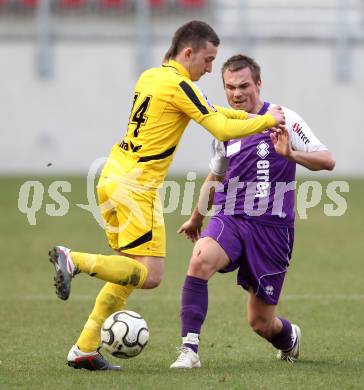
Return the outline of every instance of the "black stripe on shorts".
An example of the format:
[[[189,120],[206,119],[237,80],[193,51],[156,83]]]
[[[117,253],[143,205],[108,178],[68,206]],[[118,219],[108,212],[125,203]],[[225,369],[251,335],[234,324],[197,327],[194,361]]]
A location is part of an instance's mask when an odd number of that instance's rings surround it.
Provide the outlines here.
[[[130,243],[125,246],[119,248],[119,251],[130,249],[134,248],[143,244],[147,242],[152,240],[152,230],[151,230],[146,233],[132,242]]]

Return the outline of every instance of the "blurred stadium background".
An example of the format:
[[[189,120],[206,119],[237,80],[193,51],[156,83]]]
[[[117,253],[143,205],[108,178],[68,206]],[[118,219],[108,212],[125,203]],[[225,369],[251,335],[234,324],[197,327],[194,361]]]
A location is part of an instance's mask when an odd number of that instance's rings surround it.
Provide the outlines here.
[[[2,339],[0,350],[0,389],[216,389],[364,389],[364,286],[363,281],[364,171],[363,154],[364,136],[362,120],[364,101],[364,0],[0,0],[0,332]],[[45,255],[51,246],[61,243],[82,251],[110,253],[103,232],[90,214],[76,205],[87,202],[86,173],[94,160],[108,155],[111,145],[120,141],[126,129],[135,83],[140,72],[150,66],[159,66],[176,28],[190,19],[201,19],[211,23],[223,40],[212,74],[205,76],[199,84],[213,103],[226,104],[219,69],[228,56],[241,52],[255,57],[263,69],[263,96],[267,100],[287,106],[300,113],[335,156],[338,163],[334,172],[320,174],[319,179],[325,189],[333,175],[349,182],[351,192],[342,194],[348,205],[346,213],[338,218],[324,216],[325,204],[332,204],[325,191],[319,204],[308,211],[308,220],[297,218],[297,230],[292,263],[279,306],[279,314],[301,325],[303,333],[302,359],[294,367],[275,361],[272,347],[252,333],[246,322],[246,296],[235,284],[235,274],[217,275],[209,283],[210,306],[201,342],[202,369],[175,373],[168,369],[179,341],[179,310],[180,292],[192,248],[191,244],[175,233],[186,217],[179,206],[175,212],[166,214],[167,244],[166,274],[161,287],[151,291],[136,291],[128,302],[128,308],[141,313],[147,320],[151,334],[150,344],[140,357],[123,362],[125,372],[95,375],[66,368],[65,357],[87,316],[102,282],[81,274],[73,284],[71,299],[65,303],[56,299],[52,282],[52,268]],[[192,123],[185,133],[169,174],[184,188],[187,171],[197,171],[200,177],[196,185],[195,198],[203,175],[207,172],[210,155],[210,134]],[[35,191],[29,191],[29,203],[33,203],[38,223],[32,226],[18,208],[19,189],[26,180],[39,180],[41,195],[37,206]],[[73,187],[66,195],[67,211],[65,216],[48,190],[55,180],[67,180]],[[60,218],[49,217],[52,209]]]
[[[62,172],[85,173],[96,158],[107,155],[112,144],[120,140],[125,130],[131,104],[134,84],[140,72],[149,66],[159,66],[175,29],[187,20],[202,19],[212,24],[223,40],[212,74],[203,78],[199,84],[212,102],[226,104],[219,72],[221,65],[228,56],[240,52],[253,56],[261,64],[263,73],[263,95],[266,99],[289,107],[300,113],[337,158],[336,175],[363,175],[362,149],[364,142],[361,119],[364,101],[364,2],[360,0],[91,0],[0,0],[0,85],[1,117],[0,174],[38,173],[51,174]],[[177,173],[193,170],[202,173],[206,172],[210,154],[209,135],[197,126],[190,125],[185,134],[171,171]]]

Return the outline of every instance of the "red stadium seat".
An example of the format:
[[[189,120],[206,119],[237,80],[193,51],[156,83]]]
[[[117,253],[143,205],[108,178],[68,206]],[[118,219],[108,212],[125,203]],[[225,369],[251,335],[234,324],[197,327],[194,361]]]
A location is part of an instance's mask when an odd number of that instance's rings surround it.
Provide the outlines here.
[[[76,8],[84,6],[86,4],[86,0],[60,0],[60,5],[61,7],[70,8]]]
[[[206,0],[180,0],[180,4],[185,8],[201,8],[205,6],[206,4]]]
[[[149,1],[149,5],[152,7],[161,7],[166,5],[166,0],[147,0]]]
[[[39,1],[37,0],[20,0],[19,4],[24,7],[28,7],[30,8],[35,7],[37,6]]]
[[[121,7],[125,5],[126,5],[128,0],[100,0],[102,6],[105,7]]]

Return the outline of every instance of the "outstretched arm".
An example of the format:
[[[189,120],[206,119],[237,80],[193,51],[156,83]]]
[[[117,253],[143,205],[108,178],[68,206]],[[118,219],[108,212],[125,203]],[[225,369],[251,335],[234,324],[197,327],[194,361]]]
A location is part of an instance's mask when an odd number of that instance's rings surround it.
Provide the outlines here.
[[[221,113],[230,119],[242,119],[244,120],[250,118],[250,114],[248,112],[241,110],[219,106],[215,104],[214,103],[214,108],[220,113]]]
[[[198,202],[192,213],[191,217],[185,222],[181,226],[176,233],[183,233],[187,239],[191,240],[192,242],[196,242],[200,236],[203,223],[207,211],[211,209],[213,204],[215,189],[214,183],[221,182],[225,176],[219,176],[210,172],[206,178],[204,183],[201,188]]]
[[[200,123],[206,129],[220,141],[227,141],[231,139],[244,137],[258,133],[274,126],[284,124],[285,122],[285,117],[283,111],[280,107],[274,107],[264,115],[259,115],[253,118],[244,120],[238,119],[230,119],[223,114],[218,112],[204,117]]]
[[[206,98],[196,86],[191,81],[183,80],[179,84],[176,90],[172,104],[179,110],[198,123],[211,133],[214,137],[221,141],[244,137],[261,132],[271,127],[285,124],[285,115],[281,107],[276,106],[272,108],[264,115],[260,115],[253,118],[249,116],[246,112],[239,110],[235,112],[231,109],[217,106],[216,107],[209,103]]]

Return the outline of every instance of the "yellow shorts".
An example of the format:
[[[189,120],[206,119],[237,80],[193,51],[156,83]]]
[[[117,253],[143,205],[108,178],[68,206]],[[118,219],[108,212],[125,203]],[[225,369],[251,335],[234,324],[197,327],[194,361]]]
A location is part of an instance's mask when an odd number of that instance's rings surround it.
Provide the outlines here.
[[[105,176],[101,176],[97,187],[98,201],[102,217],[105,223],[105,230],[110,247],[132,255],[165,257],[166,253],[166,242],[164,221],[162,208],[158,190],[123,182],[123,177],[112,175],[111,177]]]

